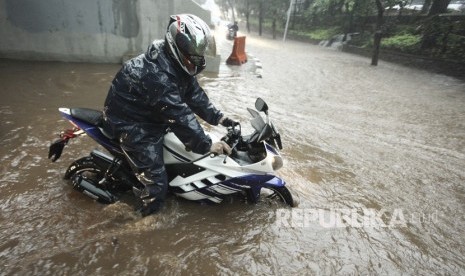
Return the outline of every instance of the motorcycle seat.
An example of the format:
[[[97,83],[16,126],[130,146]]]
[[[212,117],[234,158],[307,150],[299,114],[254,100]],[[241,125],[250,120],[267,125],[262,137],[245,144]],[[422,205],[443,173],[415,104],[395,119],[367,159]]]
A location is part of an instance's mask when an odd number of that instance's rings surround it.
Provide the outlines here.
[[[102,128],[103,124],[103,115],[102,111],[86,108],[71,108],[70,111],[71,116],[78,119],[97,127],[98,127],[102,134],[111,140],[114,140],[114,138],[111,134],[107,132]]]
[[[78,119],[90,124],[94,126],[98,126],[99,127],[102,125],[103,115],[101,111],[87,108],[71,108],[70,111],[71,116]]]

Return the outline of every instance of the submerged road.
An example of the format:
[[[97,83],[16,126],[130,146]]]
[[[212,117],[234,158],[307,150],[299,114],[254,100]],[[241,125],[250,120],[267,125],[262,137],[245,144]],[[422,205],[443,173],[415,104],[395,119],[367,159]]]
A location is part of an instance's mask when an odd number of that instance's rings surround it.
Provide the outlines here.
[[[0,82],[2,86],[0,142],[0,275],[121,275],[238,274],[242,275],[385,274],[442,274],[463,275],[465,271],[465,170],[465,83],[453,78],[380,61],[377,67],[369,66],[369,59],[297,42],[283,42],[247,35],[246,50],[263,64],[259,79],[253,60],[239,68],[222,64],[220,74],[203,74],[199,79],[213,102],[228,115],[245,124],[249,117],[245,107],[252,107],[257,96],[265,99],[270,107],[270,114],[283,138],[285,165],[278,173],[286,181],[301,204],[295,209],[261,203],[254,205],[233,199],[216,206],[202,205],[171,197],[162,213],[142,219],[127,204],[101,205],[76,192],[62,178],[67,166],[76,158],[87,155],[97,145],[88,138],[73,141],[56,164],[46,158],[49,143],[68,125],[58,114],[57,108],[63,106],[101,108],[110,82],[120,65],[12,61],[0,59]],[[233,43],[218,37],[218,47],[225,61]],[[219,127],[207,128],[220,135],[224,130]]]

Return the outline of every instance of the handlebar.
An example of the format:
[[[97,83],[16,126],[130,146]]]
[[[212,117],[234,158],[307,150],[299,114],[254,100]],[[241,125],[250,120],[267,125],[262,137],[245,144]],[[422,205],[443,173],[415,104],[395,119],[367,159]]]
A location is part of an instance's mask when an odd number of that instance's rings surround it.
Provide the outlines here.
[[[240,122],[236,126],[228,127],[228,132],[221,140],[225,142],[233,149],[237,147],[241,150],[245,149],[256,143],[266,142],[280,149],[283,149],[280,135],[274,126],[270,119],[268,111],[268,106],[262,98],[258,98],[255,104],[255,110],[248,108],[247,109],[252,116],[253,117],[250,122],[255,131],[250,135],[245,136],[247,137],[242,137],[241,128]],[[266,116],[265,119],[260,115],[260,112],[264,112]]]

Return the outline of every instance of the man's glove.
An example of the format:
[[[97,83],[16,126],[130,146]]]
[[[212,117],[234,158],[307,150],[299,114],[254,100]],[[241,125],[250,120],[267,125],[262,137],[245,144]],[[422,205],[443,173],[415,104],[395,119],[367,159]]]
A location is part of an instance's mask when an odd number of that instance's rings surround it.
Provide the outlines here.
[[[220,124],[225,127],[233,127],[239,124],[239,123],[230,119],[226,117],[222,117],[220,121]]]
[[[210,153],[212,153],[216,155],[227,154],[225,155],[230,155],[232,152],[232,150],[229,145],[222,141],[214,143],[213,143],[210,149]]]

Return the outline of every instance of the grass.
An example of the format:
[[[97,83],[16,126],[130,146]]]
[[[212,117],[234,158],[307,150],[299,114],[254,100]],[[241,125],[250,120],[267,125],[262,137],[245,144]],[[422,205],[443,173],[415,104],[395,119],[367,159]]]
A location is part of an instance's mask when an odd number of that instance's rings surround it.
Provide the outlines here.
[[[420,35],[409,34],[403,33],[405,34],[400,34],[389,37],[382,39],[381,47],[395,50],[399,50],[403,52],[407,52],[412,53],[416,52],[419,48],[421,39]]]

